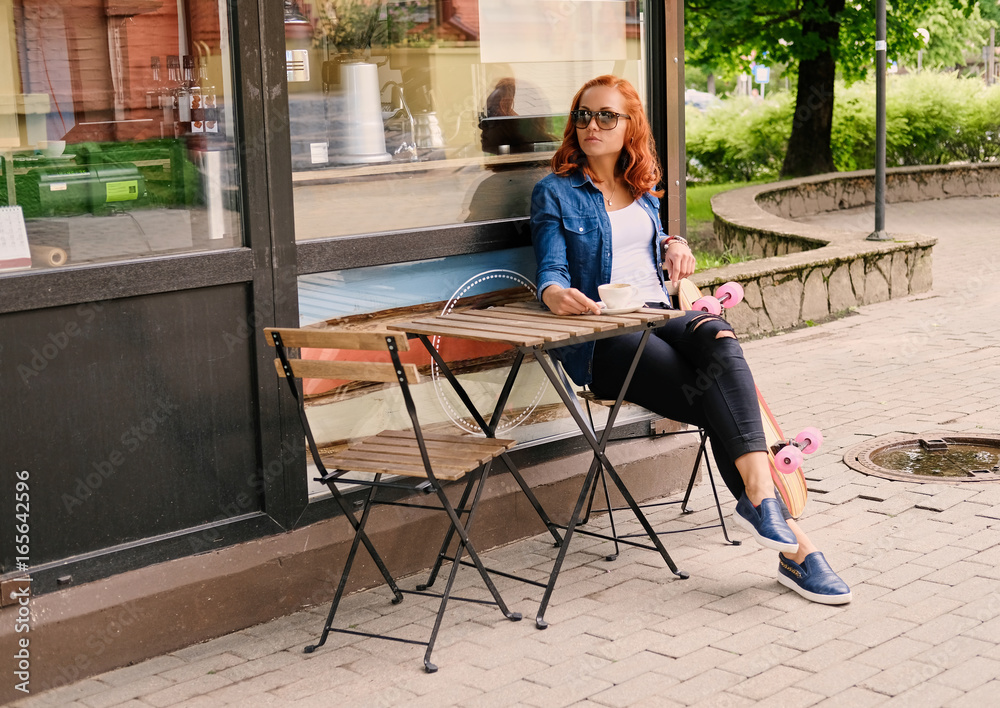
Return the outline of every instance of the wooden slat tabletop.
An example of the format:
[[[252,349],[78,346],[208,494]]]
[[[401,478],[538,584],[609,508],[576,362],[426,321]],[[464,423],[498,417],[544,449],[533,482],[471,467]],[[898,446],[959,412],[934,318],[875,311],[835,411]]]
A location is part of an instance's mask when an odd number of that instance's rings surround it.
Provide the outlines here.
[[[677,311],[643,308],[631,313],[612,316],[606,315],[586,315],[560,316],[552,314],[539,303],[526,301],[508,304],[481,310],[462,310],[434,317],[423,317],[412,321],[389,324],[388,329],[415,334],[434,335],[484,341],[509,343],[515,346],[532,347],[563,342],[569,344],[584,341],[599,334],[619,330],[635,330],[659,323],[683,313]]]
[[[495,331],[476,330],[461,326],[458,322],[451,324],[443,318],[437,318],[429,323],[407,322],[395,323],[388,326],[395,330],[408,333],[450,337],[479,341],[508,343],[517,346],[530,347],[546,343],[544,339],[534,335],[503,334]]]
[[[498,324],[512,324],[530,329],[540,328],[544,330],[564,331],[574,336],[588,333],[592,331],[592,325],[572,321],[570,318],[564,318],[557,321],[552,317],[550,321],[541,321],[536,317],[526,313],[505,311],[500,308],[492,308],[479,311],[480,316],[497,320]]]
[[[584,321],[595,325],[595,331],[604,331],[613,327],[607,326],[613,323],[618,326],[639,324],[668,319],[682,313],[676,311],[656,309],[643,307],[633,312],[616,315],[572,315],[562,316],[554,315],[538,302],[530,301],[519,301],[494,308],[502,311],[528,313],[548,319],[573,322]]]
[[[440,324],[453,327],[459,327],[480,332],[494,333],[498,335],[511,335],[517,337],[532,336],[537,337],[549,342],[569,338],[571,334],[543,327],[522,326],[517,324],[507,325],[490,318],[481,316],[477,311],[453,312],[443,316],[432,318],[422,318],[413,320],[415,324],[433,325]]]

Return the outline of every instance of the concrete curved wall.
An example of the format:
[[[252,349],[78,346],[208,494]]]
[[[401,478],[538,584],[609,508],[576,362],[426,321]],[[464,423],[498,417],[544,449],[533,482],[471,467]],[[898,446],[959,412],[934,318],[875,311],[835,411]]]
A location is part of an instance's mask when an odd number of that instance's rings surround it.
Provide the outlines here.
[[[874,170],[821,175],[743,188],[716,195],[712,200],[716,234],[727,248],[761,257],[757,260],[707,271],[692,278],[701,288],[710,288],[732,279],[744,284],[746,301],[728,312],[728,319],[740,334],[764,334],[843,313],[856,306],[927,291],[932,287],[931,256],[935,240],[916,234],[891,234],[893,241],[878,242],[865,240],[875,225],[870,217],[859,218],[856,230],[844,231],[790,221],[803,216],[874,204]],[[1000,196],[1000,164],[899,167],[887,171],[886,202],[918,201],[959,196]]]

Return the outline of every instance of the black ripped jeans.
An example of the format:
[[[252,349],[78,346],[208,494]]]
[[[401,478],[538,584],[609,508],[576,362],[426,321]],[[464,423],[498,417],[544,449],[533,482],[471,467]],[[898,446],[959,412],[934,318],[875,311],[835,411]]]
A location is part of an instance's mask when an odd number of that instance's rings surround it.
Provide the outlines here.
[[[718,336],[721,331],[732,331],[731,326],[719,317],[699,312],[689,312],[685,316],[673,319],[652,331],[625,396],[625,400],[644,407],[664,417],[705,428],[712,443],[713,454],[726,485],[738,500],[746,488],[734,462],[745,453],[767,450],[754,381],[738,341],[730,335]],[[614,398],[620,390],[642,333],[635,333],[597,341],[593,358],[591,391],[600,398]]]

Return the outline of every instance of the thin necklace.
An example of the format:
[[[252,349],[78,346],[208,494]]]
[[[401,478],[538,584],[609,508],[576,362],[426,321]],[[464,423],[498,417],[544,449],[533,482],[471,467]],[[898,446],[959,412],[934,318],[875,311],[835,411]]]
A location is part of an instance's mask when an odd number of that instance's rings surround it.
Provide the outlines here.
[[[606,198],[605,199],[607,206],[612,206],[612,200],[614,196],[617,189],[617,180],[615,180],[614,187],[612,191],[611,196]]]

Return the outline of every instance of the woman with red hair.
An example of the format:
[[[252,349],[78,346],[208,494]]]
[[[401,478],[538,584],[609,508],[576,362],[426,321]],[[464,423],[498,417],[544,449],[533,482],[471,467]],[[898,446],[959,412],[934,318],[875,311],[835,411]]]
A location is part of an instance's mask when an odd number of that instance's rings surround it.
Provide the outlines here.
[[[695,260],[683,237],[665,235],[660,222],[657,184],[662,179],[652,135],[639,95],[629,81],[605,74],[586,83],[574,97],[562,144],[552,159],[552,172],[537,184],[532,194],[531,227],[538,268],[538,298],[555,314],[600,314],[597,286],[607,283],[627,283],[636,287],[641,301],[652,307],[671,308],[665,290],[664,269],[673,283],[694,273]],[[694,312],[672,319],[652,332],[626,393],[626,399],[666,417],[702,427],[708,432],[721,475],[738,502],[733,519],[765,547],[779,551],[778,581],[808,599],[827,604],[849,603],[852,592],[775,497],[754,381],[731,326],[718,316]],[[641,334],[634,334],[553,350],[577,385],[588,385],[597,396],[613,398],[622,385]]]

